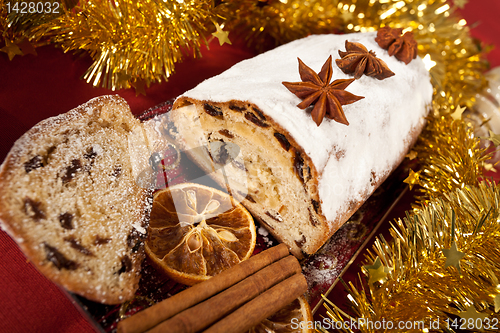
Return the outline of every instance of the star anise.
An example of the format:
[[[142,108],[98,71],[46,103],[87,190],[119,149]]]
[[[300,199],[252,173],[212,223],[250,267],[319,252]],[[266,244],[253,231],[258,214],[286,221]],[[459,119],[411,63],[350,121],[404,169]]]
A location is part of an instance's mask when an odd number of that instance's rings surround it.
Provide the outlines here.
[[[355,42],[345,41],[346,52],[339,50],[339,54],[341,58],[336,60],[337,65],[345,74],[354,74],[354,79],[359,79],[364,74],[368,76],[372,76],[380,80],[393,76],[394,74],[388,67],[384,61],[376,57],[376,54],[371,49],[369,52],[363,44]]]
[[[338,122],[349,126],[349,124],[343,111],[342,106],[356,102],[364,97],[355,95],[344,90],[348,86],[356,79],[339,79],[329,83],[332,77],[332,57],[330,56],[322,67],[320,73],[316,73],[299,59],[299,72],[302,82],[282,82],[288,90],[303,100],[302,102],[297,105],[299,108],[304,109],[314,104],[311,115],[318,127],[325,116]]]
[[[387,49],[390,56],[394,55],[398,60],[402,61],[406,64],[410,63],[417,55],[417,43],[413,37],[413,32],[407,32],[403,35],[401,35],[403,29],[399,28],[391,28],[386,26],[378,30],[376,39],[375,39],[379,46],[385,49]]]

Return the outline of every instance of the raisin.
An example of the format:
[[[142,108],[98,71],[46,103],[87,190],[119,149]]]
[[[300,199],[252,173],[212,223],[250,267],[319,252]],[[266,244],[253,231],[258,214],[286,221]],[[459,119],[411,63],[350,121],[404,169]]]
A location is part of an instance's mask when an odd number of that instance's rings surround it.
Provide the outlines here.
[[[229,105],[229,109],[234,110],[232,111],[242,112],[246,110],[246,108],[245,107],[241,107],[236,105]]]
[[[319,202],[313,199],[312,198],[311,202],[316,213],[319,214],[318,212],[319,208]]]
[[[316,227],[318,224],[315,218],[310,210],[309,211],[309,215],[310,215],[309,219],[310,223],[313,227]]]
[[[111,238],[104,238],[99,235],[96,235],[94,239],[94,245],[100,245],[109,243],[111,240]]]
[[[119,271],[118,270],[118,274],[121,274],[126,272],[130,272],[132,268],[132,262],[129,256],[127,256],[127,255],[123,257],[121,261],[121,265],[122,265]]]
[[[121,165],[117,165],[113,171],[112,174],[112,176],[116,178],[120,176],[122,172],[122,168]]]
[[[64,229],[66,229],[70,230],[74,228],[72,221],[73,221],[74,215],[68,212],[66,212],[64,213],[59,215],[59,221],[61,225]]]
[[[59,270],[64,269],[71,270],[75,270],[79,267],[78,263],[74,261],[69,259],[63,254],[58,250],[56,248],[44,243],[44,247],[46,252],[46,259],[55,265]]]
[[[377,185],[376,184],[377,178],[375,172],[373,171],[371,171],[371,173],[370,184],[373,186]]]
[[[47,162],[51,154],[55,151],[57,147],[56,146],[52,146],[48,148],[46,154],[45,161]]]
[[[24,168],[27,174],[33,170],[40,168],[44,166],[42,157],[38,155],[36,155],[28,161],[24,163]]]
[[[234,136],[230,131],[226,129],[221,129],[223,130],[219,130],[219,132],[220,134],[225,136],[229,138],[233,138]]]
[[[29,216],[33,218],[37,222],[41,220],[46,218],[46,214],[42,208],[42,203],[38,201],[36,201],[28,197],[25,197],[24,202],[24,212]]]
[[[80,160],[78,159],[74,159],[71,161],[71,165],[67,167],[63,174],[62,179],[63,183],[66,183],[72,180],[76,173],[82,169],[82,165]]]
[[[256,107],[252,107],[252,108],[262,120],[266,120],[266,118],[261,110]]]
[[[223,115],[223,113],[220,108],[217,107],[209,104],[204,104],[204,109],[206,113],[214,117],[222,117]]]
[[[83,254],[89,256],[93,256],[94,254],[88,249],[82,245],[81,244],[81,243],[72,236],[68,236],[70,237],[65,237],[64,240],[69,243],[72,248],[77,250]]]
[[[296,152],[295,158],[294,161],[294,169],[296,173],[299,177],[303,184],[304,182],[304,161],[299,152]]]
[[[213,158],[215,163],[223,165],[227,164],[228,160],[229,158],[230,160],[230,156],[226,148],[225,149],[225,144],[224,142],[216,152],[218,154]]]
[[[97,152],[94,151],[93,147],[91,147],[86,151],[88,152],[84,154],[84,158],[90,160],[94,159],[97,155]]]
[[[264,128],[269,127],[269,125],[265,123],[254,115],[253,113],[247,112],[245,114],[245,118],[250,121],[257,125]]]
[[[257,203],[256,202],[253,198],[253,197],[248,194],[247,193],[246,199],[251,202],[253,203]]]
[[[139,234],[135,229],[128,235],[127,240],[127,244],[129,248],[131,248],[133,253],[137,253],[140,248],[142,244],[142,240],[143,238],[141,234]]]
[[[302,238],[299,240],[295,240],[296,245],[300,248],[302,248],[306,241],[306,239],[305,235],[302,235]]]
[[[275,138],[279,141],[283,149],[287,151],[289,150],[291,145],[290,144],[285,135],[284,135],[280,133],[276,132],[274,134]]]

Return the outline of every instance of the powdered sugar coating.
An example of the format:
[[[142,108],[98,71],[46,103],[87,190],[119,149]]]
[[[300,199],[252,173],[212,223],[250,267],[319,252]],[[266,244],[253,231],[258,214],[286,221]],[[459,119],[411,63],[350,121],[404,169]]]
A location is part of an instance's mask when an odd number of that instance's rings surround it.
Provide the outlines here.
[[[345,211],[350,203],[361,200],[374,190],[373,180],[385,177],[409,148],[410,142],[409,133],[416,128],[420,128],[428,111],[432,96],[432,87],[428,73],[421,59],[417,58],[407,65],[391,56],[375,42],[376,32],[339,35],[314,35],[287,44],[248,60],[242,61],[220,75],[204,81],[195,88],[187,92],[183,96],[204,101],[223,102],[234,100],[247,101],[258,106],[266,116],[271,118],[288,131],[311,159],[318,172],[322,213],[332,222],[340,212]],[[363,76],[347,87],[347,91],[366,98],[342,107],[350,124],[346,126],[326,118],[319,127],[313,121],[309,111],[300,110],[296,105],[302,101],[289,91],[281,82],[300,82],[297,57],[318,73],[330,54],[334,60],[339,58],[338,50],[345,51],[345,40],[362,43],[368,50],[373,50],[378,58],[382,59],[396,75],[381,81],[371,77]],[[334,62],[332,80],[353,78],[340,70]]]

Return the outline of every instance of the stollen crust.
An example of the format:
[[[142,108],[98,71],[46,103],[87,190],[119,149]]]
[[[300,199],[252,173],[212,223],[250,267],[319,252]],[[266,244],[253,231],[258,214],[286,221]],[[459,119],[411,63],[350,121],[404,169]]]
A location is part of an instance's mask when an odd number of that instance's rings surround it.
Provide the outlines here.
[[[66,113],[41,121],[17,140],[0,168],[0,225],[18,244],[27,257],[39,271],[56,283],[71,291],[94,301],[111,304],[121,303],[132,298],[139,284],[141,263],[144,257],[143,246],[150,206],[150,192],[136,184],[129,148],[131,133],[142,125],[132,114],[126,102],[119,96],[103,96],[94,99]]]
[[[349,218],[400,163],[425,125],[425,117],[429,112],[432,96],[432,87],[428,73],[421,59],[417,58],[407,65],[391,56],[375,42],[376,32],[339,35],[316,35],[292,42],[237,64],[222,74],[203,82],[177,99],[169,116],[174,125],[171,132],[180,146],[223,187],[229,181],[236,190],[231,191],[275,237],[287,244],[293,253],[300,257],[315,253],[344,222]],[[349,123],[348,127],[327,118],[318,126],[313,120],[309,109],[301,110],[297,106],[302,100],[286,89],[282,82],[300,82],[297,57],[318,73],[328,56],[338,57],[338,50],[344,50],[346,40],[362,44],[383,60],[395,75],[382,80],[363,75],[347,88],[350,93],[364,98],[354,103],[342,106]],[[348,74],[343,73],[334,63],[332,80],[353,78]],[[241,169],[246,174],[241,178]],[[232,154],[231,150],[240,150]]]

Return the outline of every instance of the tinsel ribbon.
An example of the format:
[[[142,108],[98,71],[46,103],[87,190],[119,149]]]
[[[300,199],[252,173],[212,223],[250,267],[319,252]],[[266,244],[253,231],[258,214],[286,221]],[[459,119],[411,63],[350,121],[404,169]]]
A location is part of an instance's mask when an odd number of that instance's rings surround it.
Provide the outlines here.
[[[424,208],[416,210],[405,217],[394,222],[391,229],[392,242],[381,238],[376,239],[373,252],[369,250],[367,256],[369,262],[375,262],[377,257],[387,272],[384,280],[374,281],[364,290],[359,291],[351,282],[348,286],[349,298],[355,311],[355,316],[349,315],[327,300],[328,315],[337,322],[354,322],[360,324],[357,328],[362,332],[379,332],[383,330],[375,329],[373,323],[424,322],[418,329],[408,329],[404,331],[425,331],[451,332],[458,331],[462,318],[466,328],[473,331],[479,331],[498,328],[494,323],[500,320],[500,249],[498,245],[500,240],[500,186],[486,182],[482,182],[476,186],[468,186],[448,192],[444,197],[430,201]],[[447,265],[446,251],[454,245],[462,255],[453,265]],[[354,332],[353,326],[346,326],[343,331]],[[467,326],[469,318],[475,319],[473,323]],[[372,323],[372,325],[362,325],[359,323]],[[366,285],[365,281],[361,279],[361,284]]]
[[[221,1],[202,0],[180,1],[136,0],[95,1],[87,0],[63,0],[57,13],[29,13],[21,15],[8,9],[22,0],[0,0],[0,27],[4,41],[10,45],[16,45],[27,39],[35,46],[51,43],[61,47],[66,51],[85,51],[95,60],[83,77],[95,86],[100,85],[113,89],[127,88],[139,81],[147,84],[164,81],[174,72],[176,63],[186,56],[199,56],[201,47],[220,22],[232,35],[243,36],[253,45],[279,45],[311,34],[373,31],[384,25],[412,30],[419,45],[419,53],[429,66],[435,91],[434,96],[436,112],[453,110],[457,105],[472,107],[476,92],[486,85],[483,73],[487,65],[481,56],[484,51],[470,36],[465,21],[454,15],[452,7],[444,0],[425,0],[421,1],[399,0],[281,0],[243,0]]]
[[[35,46],[51,44],[61,47],[64,51],[87,52],[93,59],[92,65],[82,77],[94,86],[102,86],[113,90],[134,87],[139,84],[148,86],[153,82],[163,82],[174,72],[175,64],[187,55],[200,56],[200,46],[206,43],[205,36],[219,18],[213,7],[212,1],[197,0],[185,1],[130,0],[102,1],[80,0],[46,1],[50,3],[62,3],[57,8],[48,14],[38,12],[19,14],[22,1],[14,1],[0,0],[0,24],[3,39],[11,45],[22,42],[26,38]]]

